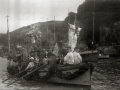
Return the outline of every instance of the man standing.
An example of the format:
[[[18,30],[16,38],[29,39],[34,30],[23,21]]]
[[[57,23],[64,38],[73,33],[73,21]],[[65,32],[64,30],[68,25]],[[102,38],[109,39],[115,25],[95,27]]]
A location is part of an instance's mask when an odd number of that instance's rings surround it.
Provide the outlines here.
[[[81,57],[77,48],[76,47],[73,53],[74,59],[74,64],[78,64],[82,62],[82,57]]]

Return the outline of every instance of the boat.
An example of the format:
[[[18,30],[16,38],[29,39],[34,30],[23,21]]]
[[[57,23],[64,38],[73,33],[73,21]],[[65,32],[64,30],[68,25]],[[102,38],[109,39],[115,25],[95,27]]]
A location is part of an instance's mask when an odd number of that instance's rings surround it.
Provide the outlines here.
[[[111,57],[119,57],[119,53],[118,49],[116,49],[112,46],[108,47],[107,46],[104,50],[104,53],[109,55]]]
[[[17,67],[8,67],[8,73],[9,73],[15,76],[16,74],[18,75],[20,73],[25,71],[26,72],[18,76],[19,78],[17,79],[23,78],[27,80],[30,79],[30,80],[32,79],[36,81],[51,83],[69,84],[72,85],[80,85],[91,86],[91,77],[93,69],[93,67],[92,63],[88,63],[90,62],[91,55],[90,57],[86,56],[85,57],[84,59],[83,57],[83,63],[78,64],[74,65],[75,64],[71,65],[63,64],[59,63],[54,66],[50,66],[49,64],[43,65],[41,65],[40,62],[38,66],[36,65],[31,69],[25,70],[27,65],[29,64],[27,63],[23,64],[26,66],[23,69],[18,71],[19,70],[15,68]],[[96,55],[96,52],[92,51],[93,52],[87,52],[80,55],[87,55],[91,54],[91,53]],[[43,60],[42,56],[41,55],[43,54],[40,54],[42,51],[39,51],[39,54],[41,56],[41,60]],[[8,85],[11,85],[13,83],[17,81],[17,80],[15,81],[14,81],[10,84]],[[84,61],[86,57],[86,61],[88,60],[88,62],[85,62]],[[35,55],[33,56],[38,55],[38,54],[32,54]],[[34,48],[33,51],[35,53]],[[35,43],[36,42],[32,43],[35,44]],[[92,57],[91,61],[93,59]],[[24,62],[25,61],[21,62],[24,63]],[[13,73],[10,72],[12,71]]]
[[[92,50],[94,51],[88,51],[80,52],[81,57],[82,55],[83,62],[98,62],[98,51],[96,50]]]
[[[92,75],[93,67],[92,63],[87,63],[89,62],[83,63],[85,62],[75,65],[70,65],[58,63],[57,65],[53,67],[48,64],[44,67],[41,66],[43,65],[38,65],[40,66],[34,65],[38,67],[36,67],[32,69],[26,71],[18,76],[17,75],[18,79],[18,80],[23,77],[27,80],[30,79],[41,82],[54,83],[58,83],[68,85],[78,85],[91,86],[91,77]],[[23,69],[19,71],[16,67],[7,67],[8,73],[9,73],[14,76],[14,75],[19,74],[19,73],[24,71],[26,66],[29,64],[27,63],[26,63]],[[37,53],[41,53],[43,51],[37,51]],[[36,51],[32,51],[32,53],[36,53]],[[42,58],[41,60],[43,60]],[[22,63],[24,63],[23,61]]]

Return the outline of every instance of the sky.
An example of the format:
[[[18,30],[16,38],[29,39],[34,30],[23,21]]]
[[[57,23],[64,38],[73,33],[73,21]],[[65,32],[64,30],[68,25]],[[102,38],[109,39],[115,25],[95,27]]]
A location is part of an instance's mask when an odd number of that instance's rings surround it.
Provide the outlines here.
[[[9,30],[10,32],[21,27],[29,25],[35,23],[40,22],[44,22],[48,20],[48,21],[53,20],[54,20],[54,16],[55,16],[55,20],[60,20],[60,21],[64,20],[67,16],[68,14],[68,10],[69,12],[71,11],[77,13],[77,10],[78,6],[82,4],[85,0],[0,0],[0,33],[6,33],[7,31],[7,16],[6,18],[7,14],[9,16],[8,20],[9,18],[8,26],[9,24]]]

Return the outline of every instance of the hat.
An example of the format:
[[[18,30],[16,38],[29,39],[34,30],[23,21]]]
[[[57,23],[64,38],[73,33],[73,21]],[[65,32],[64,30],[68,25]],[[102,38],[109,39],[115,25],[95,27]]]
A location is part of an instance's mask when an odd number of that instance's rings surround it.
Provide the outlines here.
[[[32,60],[34,60],[34,58],[32,57],[29,58]]]

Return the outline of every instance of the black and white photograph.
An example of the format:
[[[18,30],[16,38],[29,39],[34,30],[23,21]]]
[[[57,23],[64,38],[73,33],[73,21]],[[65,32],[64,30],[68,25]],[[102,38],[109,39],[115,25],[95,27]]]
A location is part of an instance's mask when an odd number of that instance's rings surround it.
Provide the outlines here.
[[[120,90],[120,0],[0,0],[0,90]]]

